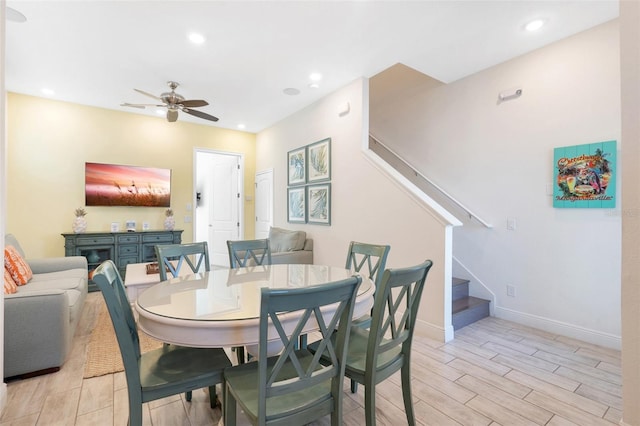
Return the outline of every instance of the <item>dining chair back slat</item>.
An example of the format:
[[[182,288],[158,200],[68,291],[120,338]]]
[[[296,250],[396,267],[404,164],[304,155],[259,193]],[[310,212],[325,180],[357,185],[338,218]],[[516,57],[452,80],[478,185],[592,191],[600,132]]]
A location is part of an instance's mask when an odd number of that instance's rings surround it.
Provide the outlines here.
[[[262,288],[259,333],[259,353],[257,362],[248,363],[225,369],[225,394],[224,425],[236,425],[236,403],[240,405],[252,424],[266,425],[271,424],[287,425],[306,424],[330,414],[332,425],[341,424],[342,411],[344,364],[355,300],[362,278],[358,275],[347,279],[312,287],[288,289]],[[328,354],[324,361],[319,353],[314,354],[297,346],[300,335],[307,330],[310,323],[319,330],[320,339],[318,345]],[[283,346],[279,354],[269,357],[269,351],[275,340]],[[326,309],[330,304],[335,310],[330,316]]]
[[[367,276],[374,281],[377,287],[383,271],[385,270],[387,257],[390,249],[390,245],[377,245],[352,241],[350,241],[345,268],[360,272],[366,266],[365,271]]]
[[[232,269],[249,266],[258,265],[271,265],[271,251],[269,241],[268,239],[257,239],[255,240],[242,240],[234,241],[228,240],[227,242],[230,265]]]
[[[167,271],[174,277],[178,276],[184,263],[188,265],[192,272],[210,271],[210,265],[208,247],[207,242],[197,242],[193,243],[181,244],[157,245],[155,247],[156,255],[158,260],[160,279],[162,281],[168,280]]]

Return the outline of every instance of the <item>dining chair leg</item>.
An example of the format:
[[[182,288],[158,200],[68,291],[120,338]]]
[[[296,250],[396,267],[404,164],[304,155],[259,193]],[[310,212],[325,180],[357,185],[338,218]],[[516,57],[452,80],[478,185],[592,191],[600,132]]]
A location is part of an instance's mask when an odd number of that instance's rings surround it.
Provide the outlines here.
[[[223,402],[224,406],[223,415],[223,422],[225,426],[236,426],[236,400],[226,387],[226,384],[223,384]]]
[[[209,387],[209,392],[210,406],[213,410],[214,409],[219,406],[221,406],[221,404],[216,391],[216,387],[217,386],[213,385]]]
[[[192,391],[188,391],[186,392],[185,393],[185,398],[187,402],[191,402],[192,398]]]
[[[129,426],[141,426],[143,421],[143,412],[142,401],[138,398],[133,397],[133,399],[130,395],[129,400]]]
[[[366,426],[376,426],[375,407],[375,384],[367,385],[365,383],[365,412]]]
[[[236,347],[236,352],[238,363],[239,364],[244,364],[245,362],[245,348],[243,347]]]
[[[410,426],[415,426],[415,419],[412,401],[411,380],[410,369],[410,365],[408,361],[401,369],[401,377],[402,389],[405,411],[407,419],[407,424]]]
[[[351,393],[357,393],[358,384],[359,383],[352,379],[351,380]]]

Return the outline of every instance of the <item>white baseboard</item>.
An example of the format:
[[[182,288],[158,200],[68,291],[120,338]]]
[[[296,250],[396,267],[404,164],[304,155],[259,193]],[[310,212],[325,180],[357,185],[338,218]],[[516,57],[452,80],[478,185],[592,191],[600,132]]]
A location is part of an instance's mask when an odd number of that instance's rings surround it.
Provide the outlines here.
[[[541,330],[573,338],[597,345],[619,350],[621,349],[621,336],[618,336],[593,330],[562,322],[501,307],[497,306],[493,309],[496,317],[537,328]]]
[[[444,328],[427,322],[419,319],[416,320],[414,333],[415,335],[429,338],[438,341],[443,342],[447,342],[453,340],[454,334],[453,326],[449,326]]]
[[[7,384],[5,383],[1,383],[0,386],[0,416],[4,413],[7,406],[8,393],[7,392]]]

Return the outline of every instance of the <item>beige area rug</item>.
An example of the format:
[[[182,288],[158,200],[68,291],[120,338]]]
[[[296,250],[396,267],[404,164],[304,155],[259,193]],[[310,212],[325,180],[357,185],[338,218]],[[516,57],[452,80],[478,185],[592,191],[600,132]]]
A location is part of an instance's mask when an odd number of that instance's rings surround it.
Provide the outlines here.
[[[119,372],[124,370],[122,359],[117,341],[111,320],[105,304],[101,302],[98,308],[96,324],[91,334],[87,350],[87,358],[85,364],[84,379]],[[145,352],[155,349],[162,347],[162,342],[158,341],[139,331],[140,345],[141,352]]]

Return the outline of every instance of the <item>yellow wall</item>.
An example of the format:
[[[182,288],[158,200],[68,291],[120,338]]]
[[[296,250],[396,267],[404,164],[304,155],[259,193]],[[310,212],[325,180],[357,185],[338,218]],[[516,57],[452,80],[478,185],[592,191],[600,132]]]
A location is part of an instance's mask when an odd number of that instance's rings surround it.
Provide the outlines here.
[[[84,207],[84,176],[85,162],[108,163],[173,169],[171,203],[176,219],[176,229],[183,229],[182,242],[193,241],[193,223],[184,223],[184,216],[193,216],[194,211],[187,211],[187,204],[193,202],[193,173],[194,147],[244,154],[245,171],[244,179],[245,195],[254,200],[255,155],[255,134],[184,122],[169,123],[163,118],[85,106],[17,94],[8,93],[8,134],[7,207],[6,232],[16,234],[28,257],[64,256],[64,240],[60,233],[71,232],[75,208]],[[137,207],[86,207],[88,226],[87,232],[108,232],[112,222],[119,222],[122,230],[127,219],[135,220],[140,231],[143,221],[149,222],[151,229],[162,229],[165,209]],[[254,238],[254,203],[250,201],[244,205],[245,227],[245,238]]]

